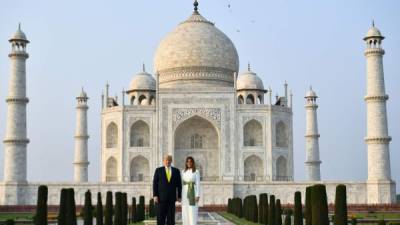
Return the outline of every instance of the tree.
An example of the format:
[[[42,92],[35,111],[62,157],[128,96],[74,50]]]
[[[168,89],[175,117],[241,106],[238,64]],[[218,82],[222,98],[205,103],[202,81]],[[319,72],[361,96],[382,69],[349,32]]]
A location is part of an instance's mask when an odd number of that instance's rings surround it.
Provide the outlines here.
[[[15,223],[13,219],[8,219],[5,221],[5,225],[14,225]]]
[[[336,188],[335,202],[334,221],[334,225],[347,225],[348,223],[347,210],[347,205],[346,186],[344,185],[338,185]]]
[[[276,202],[276,225],[282,225],[282,211],[280,199],[277,199]]]
[[[85,200],[83,212],[84,212],[84,225],[92,225],[93,223],[93,208],[91,200],[91,194],[90,190],[89,190],[85,192]]]
[[[154,199],[150,199],[149,204],[149,217],[151,218],[155,217],[155,208]]]
[[[113,225],[113,199],[112,192],[110,191],[108,191],[106,197],[106,201],[104,217],[104,225]]]
[[[285,214],[285,218],[284,225],[291,225],[291,220],[292,210],[288,209]]]
[[[37,205],[35,219],[35,225],[46,225],[48,224],[47,219],[47,204],[48,194],[48,190],[47,186],[42,185],[38,187],[38,192]]]
[[[69,188],[68,190],[67,188],[67,196],[66,200],[67,204],[66,211],[66,224],[69,225],[77,225],[76,211],[75,198],[74,190],[73,188]]]
[[[312,217],[311,200],[312,186],[308,186],[306,189],[305,209],[305,225],[312,225]]]
[[[96,225],[103,225],[103,209],[101,193],[99,192],[97,193],[97,197],[96,214]]]
[[[270,202],[269,206],[269,210],[268,215],[269,215],[268,220],[268,225],[276,225],[276,214],[275,210],[276,212],[275,203],[275,197],[274,195],[270,195],[269,204]]]
[[[319,184],[313,186],[312,191],[311,197],[312,207],[312,225],[329,225],[328,208],[326,192],[326,188],[325,185]]]
[[[115,210],[114,221],[114,225],[123,225],[122,216],[123,218],[122,211],[122,193],[120,192],[116,192],[115,195],[115,205],[114,212]]]
[[[123,225],[127,225],[128,223],[128,208],[127,197],[127,193],[122,193],[122,223]]]
[[[137,218],[136,205],[136,198],[134,197],[132,197],[131,213],[131,222],[135,222],[134,223],[138,222]]]
[[[67,189],[61,189],[60,200],[59,207],[59,211],[57,219],[57,224],[60,225],[66,225],[67,201]]]
[[[303,225],[302,210],[301,193],[302,192],[297,191],[296,193],[295,191],[294,202],[295,202],[294,209],[294,225]]]
[[[261,224],[267,224],[268,210],[268,194],[264,193],[263,193],[259,195],[259,199],[258,216],[259,217],[258,222]]]
[[[143,221],[145,218],[145,198],[144,196],[140,196],[139,199],[139,206],[137,210],[138,212],[139,217],[139,221]]]

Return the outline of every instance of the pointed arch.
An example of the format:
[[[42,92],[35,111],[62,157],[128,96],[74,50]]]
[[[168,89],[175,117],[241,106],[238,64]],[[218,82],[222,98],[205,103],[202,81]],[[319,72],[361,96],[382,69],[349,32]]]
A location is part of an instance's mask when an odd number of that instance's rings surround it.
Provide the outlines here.
[[[218,180],[219,176],[220,155],[219,136],[218,131],[214,124],[201,116],[195,115],[179,124],[174,133],[174,161],[178,168],[184,168],[184,164],[186,156],[193,156],[197,163],[201,168],[201,174],[202,180]]]
[[[262,146],[263,144],[263,130],[262,126],[260,122],[254,119],[252,119],[245,124],[243,130],[243,146]]]
[[[130,167],[130,180],[131,182],[144,181],[149,181],[150,178],[149,173],[150,168],[148,159],[140,155],[135,157],[131,160]]]
[[[118,129],[117,125],[113,122],[112,122],[107,126],[106,131],[106,148],[116,148],[118,144]]]
[[[148,124],[142,120],[139,120],[132,124],[132,125],[130,129],[130,147],[149,147],[150,145],[150,129]]]
[[[147,105],[147,101],[148,103],[146,96],[145,95],[141,95],[138,100],[138,105]]]
[[[255,155],[250,155],[252,156],[247,157],[244,162],[244,180],[247,181],[254,181],[258,180],[263,177],[263,163],[260,157],[259,157]]]
[[[155,105],[155,101],[156,101],[154,96],[151,96],[149,102],[150,105]]]
[[[248,94],[250,95],[247,95],[246,100],[246,104],[255,104],[255,99],[253,95],[252,94]]]
[[[275,132],[276,138],[275,137],[276,142],[276,146],[279,147],[288,147],[288,141],[287,128],[286,124],[282,121],[280,121],[276,124],[276,128]]]
[[[283,156],[279,156],[276,161],[276,180],[282,181],[286,181],[288,180],[287,167],[287,161],[285,157]]]
[[[238,104],[244,104],[244,99],[242,95],[239,95],[238,98]]]
[[[130,100],[130,105],[134,105],[135,103],[135,96],[133,95]]]
[[[106,165],[106,182],[113,182],[117,181],[117,160],[113,157],[111,157],[107,160]]]

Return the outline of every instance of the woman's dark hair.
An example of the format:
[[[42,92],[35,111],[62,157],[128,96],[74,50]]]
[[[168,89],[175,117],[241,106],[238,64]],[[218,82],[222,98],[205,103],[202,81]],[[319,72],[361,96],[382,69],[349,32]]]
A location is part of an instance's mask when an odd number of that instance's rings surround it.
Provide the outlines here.
[[[192,162],[192,172],[195,172],[196,171],[196,167],[195,162],[193,158],[194,157],[188,156],[185,161],[185,170],[184,170],[185,172],[189,169],[187,165],[188,160],[191,160]]]

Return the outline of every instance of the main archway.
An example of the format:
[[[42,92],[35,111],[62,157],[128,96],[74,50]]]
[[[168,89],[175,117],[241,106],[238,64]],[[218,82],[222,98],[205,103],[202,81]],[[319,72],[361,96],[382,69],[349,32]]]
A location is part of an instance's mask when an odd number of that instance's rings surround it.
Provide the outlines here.
[[[193,116],[180,124],[176,129],[174,135],[174,164],[179,168],[184,168],[185,160],[186,156],[193,156],[201,174],[201,179],[211,181],[219,179],[219,171],[220,159],[219,154],[220,150],[219,143],[219,136],[217,130],[213,124],[207,120],[199,116]]]

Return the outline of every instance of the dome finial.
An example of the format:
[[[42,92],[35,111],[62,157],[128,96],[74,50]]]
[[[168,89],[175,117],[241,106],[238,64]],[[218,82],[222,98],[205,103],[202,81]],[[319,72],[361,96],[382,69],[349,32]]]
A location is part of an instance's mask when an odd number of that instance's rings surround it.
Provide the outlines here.
[[[372,23],[372,27],[375,27],[374,20],[373,18]]]
[[[145,65],[145,63],[143,63],[142,66],[143,72],[146,72]]]
[[[18,30],[22,31],[21,30],[21,23],[19,22],[18,26]]]
[[[251,66],[249,61],[248,63],[248,70],[250,73],[251,70]]]
[[[197,0],[194,0],[194,4],[193,2],[194,7],[194,11],[197,12],[198,12],[198,6],[199,4]]]

